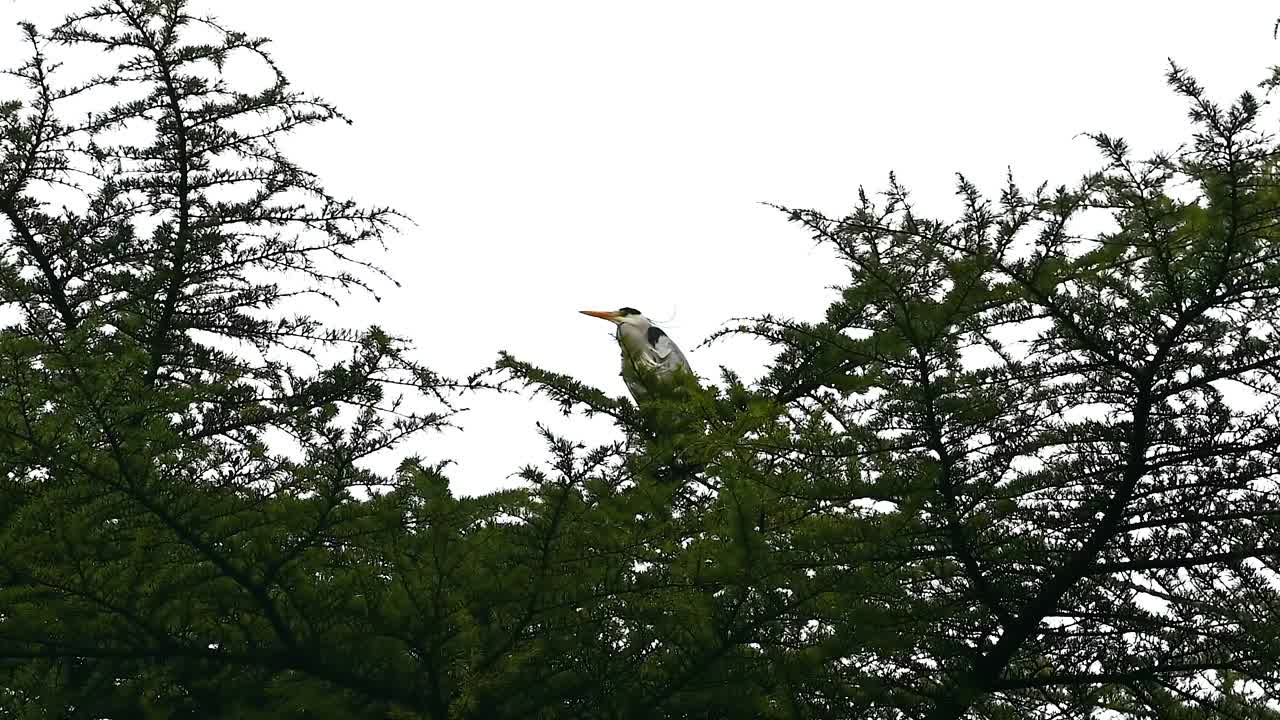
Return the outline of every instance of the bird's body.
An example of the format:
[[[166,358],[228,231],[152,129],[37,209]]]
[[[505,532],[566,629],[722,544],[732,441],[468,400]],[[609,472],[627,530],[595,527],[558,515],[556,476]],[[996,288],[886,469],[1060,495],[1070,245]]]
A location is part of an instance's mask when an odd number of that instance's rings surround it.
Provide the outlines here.
[[[615,336],[621,350],[622,377],[634,399],[638,402],[649,397],[656,387],[670,386],[679,372],[692,373],[684,354],[666,333],[635,309],[625,307],[617,311],[581,311],[585,314],[615,322],[616,327]]]

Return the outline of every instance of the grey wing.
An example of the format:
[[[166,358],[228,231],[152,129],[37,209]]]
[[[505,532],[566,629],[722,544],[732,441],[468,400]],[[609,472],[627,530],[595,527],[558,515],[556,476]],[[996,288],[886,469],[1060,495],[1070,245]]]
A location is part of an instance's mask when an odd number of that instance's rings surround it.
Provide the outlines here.
[[[622,376],[625,384],[632,397],[637,403],[647,398],[649,394],[648,390],[640,380],[631,374],[624,372]]]
[[[648,339],[656,360],[659,371],[666,374],[670,374],[682,368],[689,372],[692,372],[683,353],[664,331],[659,328],[650,326],[648,333]]]

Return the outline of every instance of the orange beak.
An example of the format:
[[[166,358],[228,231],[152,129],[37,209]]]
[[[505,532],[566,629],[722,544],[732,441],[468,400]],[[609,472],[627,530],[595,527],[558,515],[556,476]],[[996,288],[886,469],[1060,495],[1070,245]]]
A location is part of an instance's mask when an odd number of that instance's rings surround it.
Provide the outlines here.
[[[621,317],[621,313],[609,311],[582,310],[581,313],[587,315],[615,322]]]

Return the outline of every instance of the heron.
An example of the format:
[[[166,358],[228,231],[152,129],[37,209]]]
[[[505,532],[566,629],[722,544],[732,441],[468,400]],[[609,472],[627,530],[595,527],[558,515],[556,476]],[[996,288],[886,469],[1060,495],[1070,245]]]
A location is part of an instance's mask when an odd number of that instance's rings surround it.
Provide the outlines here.
[[[621,375],[634,400],[638,403],[652,395],[652,391],[659,387],[670,386],[678,372],[693,373],[684,354],[664,331],[655,325],[639,311],[630,307],[623,307],[616,311],[582,310],[582,314],[607,320],[616,325],[615,336],[621,350],[622,370]]]

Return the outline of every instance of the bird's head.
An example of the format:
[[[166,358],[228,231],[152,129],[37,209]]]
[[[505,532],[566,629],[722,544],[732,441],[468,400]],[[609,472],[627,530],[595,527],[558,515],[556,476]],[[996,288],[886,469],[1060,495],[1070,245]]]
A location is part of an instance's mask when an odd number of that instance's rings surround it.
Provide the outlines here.
[[[614,311],[605,311],[585,310],[579,311],[583,314],[607,320],[619,326],[629,325],[644,328],[650,325],[650,321],[637,310],[630,307],[624,307]]]

